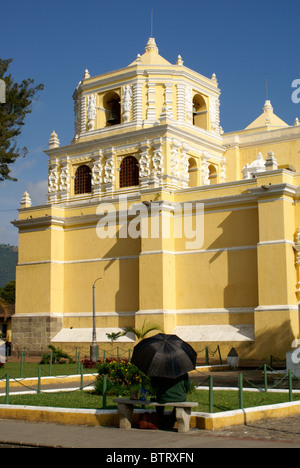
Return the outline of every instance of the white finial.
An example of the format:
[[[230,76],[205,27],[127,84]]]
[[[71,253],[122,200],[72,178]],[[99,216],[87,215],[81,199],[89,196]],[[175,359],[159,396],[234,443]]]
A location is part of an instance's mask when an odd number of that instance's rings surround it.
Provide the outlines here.
[[[90,75],[88,70],[86,68],[84,74],[83,79],[87,79],[90,78]]]
[[[146,52],[153,52],[158,53],[158,49],[155,40],[155,38],[150,37],[146,46],[145,51]]]
[[[299,120],[300,119],[296,118],[294,124],[294,126],[299,126],[300,124]]]
[[[141,63],[142,62],[141,57],[141,56],[142,55],[138,54],[136,59],[136,63]]]
[[[176,64],[182,66],[184,62],[183,61],[181,55],[178,55]]]
[[[56,148],[60,146],[60,143],[57,135],[55,131],[53,131],[50,138],[49,143],[49,149]]]
[[[211,79],[213,81],[216,83],[217,83],[217,78],[215,73],[213,73]]]
[[[266,169],[267,171],[271,170],[275,170],[279,168],[278,167],[277,161],[273,152],[274,151],[270,151],[269,153],[268,151],[268,156],[265,163]]]
[[[267,110],[273,111],[273,106],[272,108],[271,102],[270,100],[266,100],[264,105],[263,110],[264,112],[269,111]]]
[[[21,208],[27,208],[32,206],[32,203],[29,195],[27,191],[25,191],[21,200]]]

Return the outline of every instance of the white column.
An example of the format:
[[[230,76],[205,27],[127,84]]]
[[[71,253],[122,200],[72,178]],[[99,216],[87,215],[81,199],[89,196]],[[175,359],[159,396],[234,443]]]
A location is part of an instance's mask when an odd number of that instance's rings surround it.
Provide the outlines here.
[[[142,122],[142,83],[136,83],[134,84],[133,85],[133,119],[136,123],[141,124]]]

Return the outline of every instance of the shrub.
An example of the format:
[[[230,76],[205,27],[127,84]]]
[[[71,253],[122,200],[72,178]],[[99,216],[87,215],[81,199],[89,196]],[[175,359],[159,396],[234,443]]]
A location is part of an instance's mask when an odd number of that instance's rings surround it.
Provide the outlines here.
[[[92,361],[92,360],[87,358],[85,359],[84,359],[80,362],[82,363],[84,368],[89,369],[98,367],[97,366],[97,362]]]
[[[47,346],[50,350],[50,352],[48,353],[43,354],[41,358],[40,364],[49,364],[50,362],[51,356],[51,352],[52,350],[52,363],[55,364],[73,363],[76,362],[72,359],[73,358],[66,353],[64,353],[61,349],[57,348],[56,348],[52,345]]]
[[[102,394],[103,390],[103,381],[104,375],[108,375],[107,382],[107,393],[111,394],[128,396],[134,392],[139,391],[141,387],[150,388],[150,379],[134,365],[126,359],[108,359],[104,362],[100,362],[97,367],[99,375],[95,385],[95,392],[98,394]]]

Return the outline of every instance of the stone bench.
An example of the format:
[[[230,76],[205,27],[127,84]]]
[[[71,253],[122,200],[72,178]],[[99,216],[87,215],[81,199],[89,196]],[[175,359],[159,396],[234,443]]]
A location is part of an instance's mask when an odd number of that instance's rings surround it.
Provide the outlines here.
[[[155,401],[135,400],[123,398],[118,398],[116,399],[112,400],[118,404],[119,423],[119,427],[123,429],[130,429],[132,426],[132,418],[134,405],[143,406],[162,406],[166,407],[168,406],[176,408],[176,418],[178,425],[178,432],[187,432],[190,430],[190,426],[191,408],[198,406],[198,402],[170,402],[165,404],[161,404]]]

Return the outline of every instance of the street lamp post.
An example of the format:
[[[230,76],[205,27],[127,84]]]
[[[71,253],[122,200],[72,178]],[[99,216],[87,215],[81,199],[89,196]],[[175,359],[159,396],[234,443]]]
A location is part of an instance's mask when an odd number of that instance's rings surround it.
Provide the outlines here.
[[[92,342],[90,346],[90,358],[93,362],[97,362],[98,361],[99,353],[99,347],[97,343],[96,332],[96,324],[95,305],[95,285],[98,280],[102,279],[102,277],[98,277],[94,282],[92,287],[93,293],[93,325],[92,338]]]

